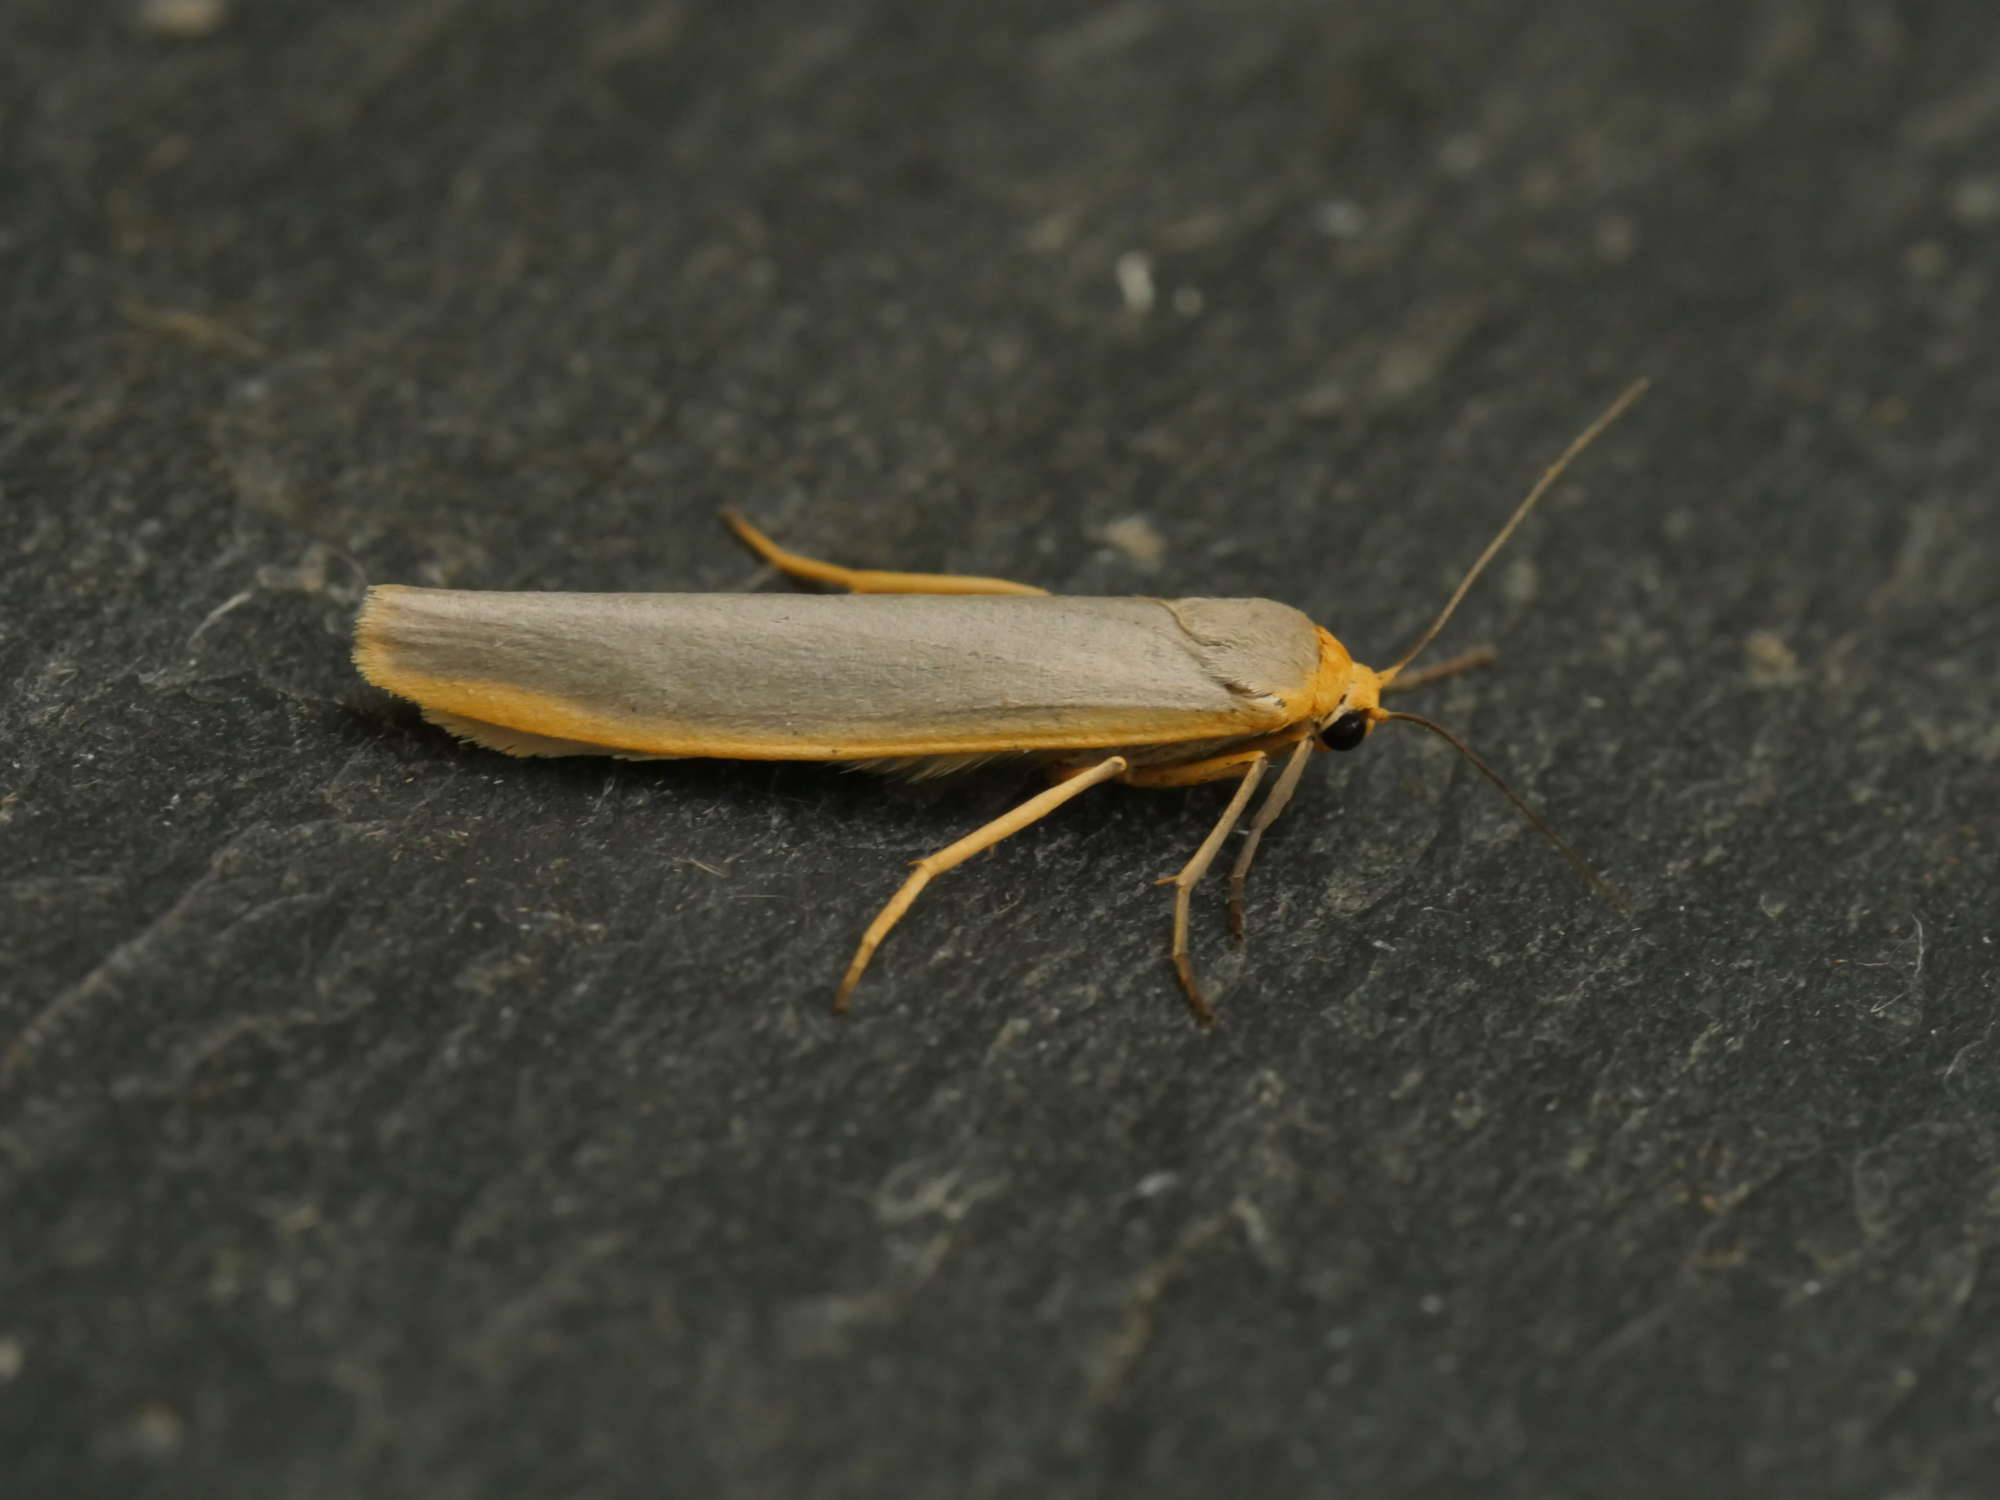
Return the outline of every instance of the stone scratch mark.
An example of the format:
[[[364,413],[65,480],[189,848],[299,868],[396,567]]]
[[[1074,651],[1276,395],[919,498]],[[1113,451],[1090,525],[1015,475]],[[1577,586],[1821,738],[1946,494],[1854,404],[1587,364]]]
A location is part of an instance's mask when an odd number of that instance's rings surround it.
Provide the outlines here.
[[[1930,150],[1960,145],[1977,137],[2000,117],[2000,57],[1955,90],[1927,97],[1921,106],[1906,115],[1897,133],[1906,144]]]
[[[160,950],[201,919],[208,896],[231,877],[230,862],[239,851],[272,831],[268,825],[254,825],[230,840],[212,855],[204,872],[186,886],[160,915],[111,951],[80,978],[59,993],[26,1023],[0,1054],[0,1089],[8,1088],[60,1030],[117,990],[122,983],[146,973]],[[227,925],[232,927],[297,898],[283,895],[273,899],[249,902],[230,914]]]
[[[201,353],[253,360],[266,357],[270,351],[262,342],[221,318],[192,308],[160,306],[129,299],[118,304],[119,313],[137,328],[173,340]]]
[[[605,70],[626,62],[654,60],[670,52],[676,46],[687,21],[686,7],[675,0],[666,0],[646,7],[636,15],[595,31],[586,42],[586,55],[592,69]]]
[[[1149,1346],[1156,1324],[1156,1312],[1159,1300],[1184,1271],[1190,1259],[1228,1225],[1232,1216],[1227,1212],[1196,1220],[1183,1231],[1167,1254],[1143,1268],[1134,1279],[1121,1322],[1098,1350],[1085,1398],[1087,1408],[1099,1410],[1115,1398]]]
[[[469,7],[470,0],[431,0],[404,8],[394,22],[380,29],[384,41],[351,73],[352,86],[323,100],[308,116],[309,131],[322,135],[337,135],[347,130],[380,94],[417,65],[426,53],[443,37],[458,14]]]
[[[1908,980],[1902,988],[1887,998],[1870,1007],[1870,1015],[1880,1015],[1904,1000],[1913,1000],[1921,1004],[1923,997],[1923,977],[1927,948],[1925,931],[1920,917],[1912,912],[1913,936],[1905,942],[1913,951],[1908,970]],[[1858,967],[1888,967],[1889,963],[1885,961],[1880,963],[1862,963]]]
[[[192,915],[193,905],[214,874],[213,861],[209,872],[188,885],[168,909],[139,932],[116,947],[87,973],[57,995],[22,1028],[0,1056],[0,1087],[10,1086],[35,1055],[43,1049],[61,1027],[115,989],[118,984],[141,970],[153,949]]]
[[[1942,1305],[1930,1328],[1918,1328],[1918,1337],[1927,1335],[1926,1346],[1913,1361],[1898,1366],[1891,1379],[1888,1394],[1878,1411],[1859,1420],[1841,1424],[1840,1437],[1849,1448],[1875,1442],[1904,1418],[1918,1394],[1946,1382],[1955,1366],[1947,1360],[1947,1347],[1965,1322],[1966,1311],[1985,1276],[1987,1254],[1981,1247],[1966,1245],[1951,1254],[1956,1266],[1948,1267]]]

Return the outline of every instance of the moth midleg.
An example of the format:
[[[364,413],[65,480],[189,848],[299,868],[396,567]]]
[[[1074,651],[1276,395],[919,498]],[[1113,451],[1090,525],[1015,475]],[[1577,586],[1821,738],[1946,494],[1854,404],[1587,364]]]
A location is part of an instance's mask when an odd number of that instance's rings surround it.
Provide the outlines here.
[[[1214,1011],[1201,989],[1189,959],[1187,934],[1191,892],[1206,873],[1219,849],[1238,820],[1269,765],[1269,756],[1257,751],[1244,768],[1236,790],[1227,807],[1190,860],[1176,875],[1165,877],[1158,883],[1176,886],[1170,954],[1196,1022],[1205,1027],[1214,1022]]]
[[[1049,591],[1032,585],[976,575],[914,573],[850,568],[803,556],[783,548],[731,507],[720,511],[721,518],[740,540],[762,560],[792,578],[832,585],[856,593],[981,594],[1044,595]]]
[[[1184,788],[1239,776],[1253,762],[1292,745],[1309,734],[1309,728],[1301,726],[1261,737],[1220,754],[1196,760],[1143,765],[1128,771],[1122,779],[1129,785],[1150,788]]]
[[[1302,738],[1296,745],[1249,827],[1244,842],[1230,874],[1228,906],[1229,922],[1232,935],[1240,941],[1245,933],[1243,896],[1247,875],[1264,832],[1283,812],[1291,799],[1312,751],[1312,740]]]
[[[948,870],[1036,822],[1089,789],[1119,776],[1129,767],[1125,757],[1115,755],[1047,789],[946,848],[915,862],[913,871],[868,927],[836,992],[833,1009],[837,1015],[847,1011],[850,996],[877,947],[933,877]]]

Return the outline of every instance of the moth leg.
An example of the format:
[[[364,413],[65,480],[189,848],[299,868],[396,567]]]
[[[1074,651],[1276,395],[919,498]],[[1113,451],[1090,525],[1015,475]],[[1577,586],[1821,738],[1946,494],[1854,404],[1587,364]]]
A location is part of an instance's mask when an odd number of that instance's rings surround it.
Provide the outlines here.
[[[832,585],[856,593],[981,594],[1044,595],[1047,589],[1002,579],[970,575],[913,573],[849,568],[802,556],[781,547],[731,507],[719,512],[722,520],[746,546],[765,562],[792,578]]]
[[[1237,822],[1269,764],[1269,757],[1258,751],[1243,770],[1236,790],[1225,810],[1199,848],[1178,874],[1164,878],[1158,883],[1176,886],[1172,929],[1171,956],[1196,1024],[1207,1028],[1215,1020],[1214,1011],[1200,987],[1189,958],[1187,935],[1190,901],[1193,888],[1202,879],[1227,836]]]
[[[850,996],[877,947],[935,875],[942,873],[1036,822],[1089,789],[1119,776],[1129,767],[1125,757],[1115,755],[1056,784],[946,848],[915,862],[913,871],[868,927],[836,992],[833,1008],[836,1015],[847,1012]]]
[[[1278,779],[1262,804],[1247,831],[1246,838],[1231,872],[1228,908],[1230,926],[1233,937],[1240,941],[1245,933],[1243,898],[1246,878],[1264,831],[1282,814],[1294,793],[1312,749],[1311,739],[1300,739],[1287,760]]]
[[[1497,660],[1498,653],[1494,647],[1488,645],[1471,649],[1428,667],[1397,676],[1382,689],[1385,694],[1410,690],[1463,672],[1492,664]]]

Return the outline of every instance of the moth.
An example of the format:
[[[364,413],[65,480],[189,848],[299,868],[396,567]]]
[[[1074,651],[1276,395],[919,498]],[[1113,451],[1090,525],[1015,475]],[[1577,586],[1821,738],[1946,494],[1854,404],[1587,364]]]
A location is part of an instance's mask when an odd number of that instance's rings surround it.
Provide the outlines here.
[[[1230,927],[1242,937],[1244,884],[1262,836],[1289,803],[1313,751],[1352,751],[1385,722],[1411,722],[1449,741],[1594,883],[1602,879],[1460,739],[1430,720],[1384,707],[1383,698],[1492,659],[1474,651],[1413,673],[1409,667],[1442,630],[1476,579],[1576,456],[1644,392],[1634,383],[1551,464],[1471,567],[1418,642],[1385,669],[1362,665],[1338,638],[1293,607],[1264,599],[1057,597],[1031,585],[990,577],[851,569],[789,552],[733,510],[722,518],[752,551],[786,576],[845,590],[845,594],[504,593],[382,585],[369,590],[357,623],[354,660],[366,680],[418,705],[426,719],[466,741],[510,755],[825,761],[927,777],[1006,757],[1038,762],[1052,784],[1015,808],[920,861],[867,928],[836,990],[834,1009],[842,1013],[878,946],[931,880],[1108,781],[1158,789],[1234,780],[1230,802],[1190,860],[1162,883],[1174,886],[1170,956],[1196,1023],[1207,1027],[1216,1016],[1188,954],[1189,901],[1268,776],[1276,774],[1247,828],[1229,877]]]

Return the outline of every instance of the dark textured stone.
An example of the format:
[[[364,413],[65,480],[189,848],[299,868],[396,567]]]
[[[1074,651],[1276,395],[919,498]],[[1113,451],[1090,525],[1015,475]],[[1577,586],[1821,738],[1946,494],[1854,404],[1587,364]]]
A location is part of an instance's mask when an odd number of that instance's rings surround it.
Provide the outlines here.
[[[2000,1467],[2000,1047],[1993,1008],[2000,955],[1999,77],[1989,0],[1633,0],[669,4],[642,0],[237,4],[186,36],[120,6],[12,0],[0,41],[0,1445],[9,1496],[157,1496],[1982,1496]],[[1582,463],[1470,600],[1445,645],[1497,642],[1502,666],[1425,695],[1631,893],[1630,916],[1606,910],[1467,768],[1415,732],[1321,761],[1265,848],[1240,957],[1207,890],[1195,926],[1225,1024],[1191,1029],[1166,961],[1163,891],[1225,796],[1105,791],[940,882],[885,948],[844,1025],[825,1006],[857,932],[903,868],[1032,788],[1007,774],[914,788],[807,766],[516,762],[462,748],[355,681],[344,640],[363,580],[604,589],[769,587],[713,520],[730,500],[803,549],[861,563],[1014,574],[1070,592],[1266,594],[1308,610],[1372,662],[1395,655],[1546,460],[1636,374],[1657,390]]]

